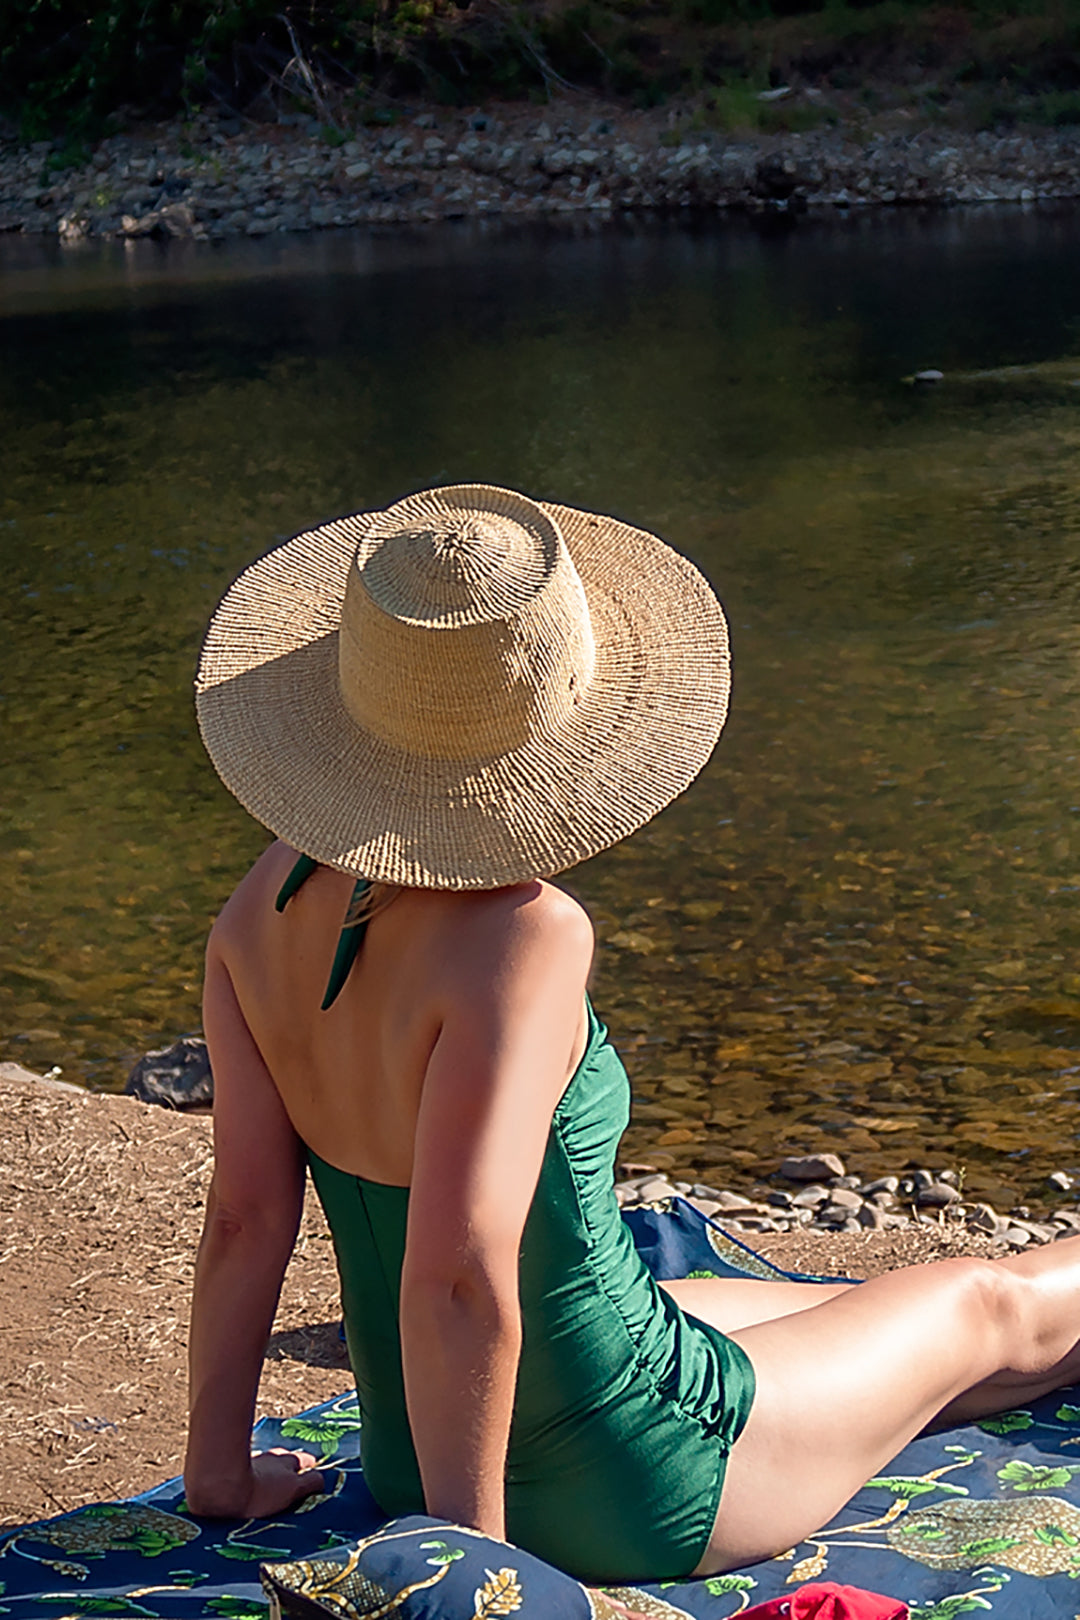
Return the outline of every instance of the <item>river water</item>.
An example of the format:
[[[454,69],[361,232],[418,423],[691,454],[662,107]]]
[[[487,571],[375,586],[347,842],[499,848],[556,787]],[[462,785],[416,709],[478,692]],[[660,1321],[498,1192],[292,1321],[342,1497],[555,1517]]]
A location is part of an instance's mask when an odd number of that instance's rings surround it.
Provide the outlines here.
[[[595,998],[625,1053],[638,1102],[625,1156],[736,1185],[790,1150],[834,1148],[863,1173],[915,1162],[960,1169],[976,1194],[1042,1196],[1047,1171],[1074,1163],[1080,1077],[1080,783],[1077,776],[1080,500],[1080,216],[992,210],[765,225],[712,221],[520,232],[465,225],[414,236],[347,233],[226,245],[0,245],[0,561],[3,571],[0,671],[0,1056],[114,1090],[137,1054],[197,1026],[201,949],[209,920],[264,837],[219,785],[196,739],[190,683],[204,621],[229,579],[262,548],[317,520],[433,482],[485,479],[655,527],[694,558],[719,587],[732,624],[736,680],[732,716],[715,758],[692,791],[634,838],[568,875],[598,922]],[[900,379],[923,366],[945,371],[944,385],[916,389]]]

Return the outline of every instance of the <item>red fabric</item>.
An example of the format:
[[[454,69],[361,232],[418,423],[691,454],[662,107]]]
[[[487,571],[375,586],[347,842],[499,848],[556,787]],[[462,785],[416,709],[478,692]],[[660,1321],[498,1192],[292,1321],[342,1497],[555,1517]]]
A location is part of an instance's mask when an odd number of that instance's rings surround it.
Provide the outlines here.
[[[738,1620],[907,1620],[909,1610],[906,1604],[895,1599],[861,1589],[829,1583],[813,1583],[801,1587],[791,1594],[742,1610]]]

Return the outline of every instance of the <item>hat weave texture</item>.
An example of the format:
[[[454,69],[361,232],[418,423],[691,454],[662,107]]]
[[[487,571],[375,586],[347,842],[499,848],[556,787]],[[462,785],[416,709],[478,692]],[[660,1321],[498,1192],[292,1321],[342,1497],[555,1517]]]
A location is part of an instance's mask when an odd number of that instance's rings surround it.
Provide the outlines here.
[[[461,485],[419,492],[382,511],[357,513],[296,536],[251,565],[227,592],[209,627],[195,686],[203,740],[224,783],[254,816],[293,846],[327,865],[378,881],[450,889],[491,888],[560,871],[598,852],[641,826],[686,787],[708,759],[726,717],[730,685],[727,631],[720,603],[696,568],[654,535],[608,517],[537,501],[488,485]]]

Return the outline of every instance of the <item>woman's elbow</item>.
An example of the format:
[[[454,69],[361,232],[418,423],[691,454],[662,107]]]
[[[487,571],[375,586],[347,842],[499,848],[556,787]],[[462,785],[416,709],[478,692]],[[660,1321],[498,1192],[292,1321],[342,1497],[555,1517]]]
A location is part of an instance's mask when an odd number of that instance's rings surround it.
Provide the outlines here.
[[[201,1249],[230,1250],[253,1249],[264,1252],[292,1251],[299,1227],[301,1206],[292,1207],[292,1201],[226,1201],[215,1190],[208,1199],[201,1243]]]
[[[464,1261],[442,1267],[430,1265],[402,1272],[401,1310],[404,1321],[463,1325],[467,1323],[500,1337],[516,1337],[520,1331],[520,1311],[515,1278],[502,1278],[485,1266]]]

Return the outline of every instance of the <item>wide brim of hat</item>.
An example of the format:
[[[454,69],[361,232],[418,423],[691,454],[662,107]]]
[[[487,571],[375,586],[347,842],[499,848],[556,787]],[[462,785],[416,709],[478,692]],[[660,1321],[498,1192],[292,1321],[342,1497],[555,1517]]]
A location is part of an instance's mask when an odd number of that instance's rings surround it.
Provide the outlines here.
[[[296,849],[329,866],[377,881],[443,889],[487,889],[559,872],[598,853],[642,826],[688,786],[711,754],[725,720],[730,689],[728,633],[720,602],[695,566],[654,535],[613,518],[538,502],[559,526],[586,592],[597,650],[594,678],[561,727],[492,758],[465,760],[419,756],[394,747],[355,724],[339,693],[337,631],[347,575],[362,529],[359,517],[341,519],[294,537],[250,566],[227,592],[208,630],[196,683],[198,719],[203,739],[222,780],[252,815]]]

